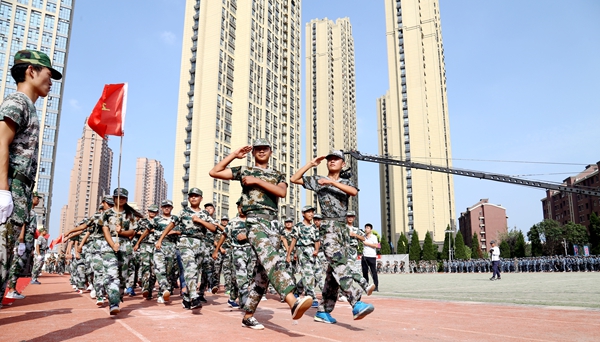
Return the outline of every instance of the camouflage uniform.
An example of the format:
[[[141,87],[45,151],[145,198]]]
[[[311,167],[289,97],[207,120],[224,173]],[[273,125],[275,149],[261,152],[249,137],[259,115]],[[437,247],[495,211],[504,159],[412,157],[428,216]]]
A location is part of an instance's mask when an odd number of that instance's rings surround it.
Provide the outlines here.
[[[353,277],[355,281],[359,283],[365,292],[368,286],[368,281],[362,276],[362,272],[361,268],[357,262],[358,258],[358,247],[359,241],[357,238],[349,236],[350,231],[360,236],[365,237],[364,231],[363,231],[357,227],[353,226],[346,225],[349,241],[346,245],[347,247],[346,251],[348,258],[349,262],[353,269]]]
[[[226,253],[222,253],[219,251],[217,259],[214,262],[215,279],[220,280],[220,275],[223,274],[224,280],[224,285],[225,291],[229,291],[231,295],[233,285],[231,257],[231,248],[229,238],[226,238],[224,242],[221,247]],[[223,233],[219,230],[214,233],[214,241],[217,242],[220,238]]]
[[[119,243],[119,250],[116,254],[105,240],[100,246],[103,257],[105,274],[105,288],[108,293],[109,299],[111,305],[118,305],[118,301],[113,303],[115,296],[115,288],[120,302],[121,296],[124,292],[126,283],[129,265],[133,250],[129,238],[121,236],[116,237],[116,227],[120,225],[122,231],[137,230],[137,224],[135,216],[128,218],[124,217],[125,211],[117,213],[114,208],[110,208],[103,213],[99,225],[108,227],[111,237]]]
[[[29,219],[25,227],[24,241],[26,246],[26,249],[22,256],[19,256],[17,252],[18,242],[17,244],[19,232],[15,230],[15,239],[14,256],[9,273],[8,287],[14,289],[16,285],[18,278],[22,276],[28,272],[28,263],[30,263],[32,259],[32,253],[34,249],[34,235],[37,228],[37,215],[32,209],[29,214]]]
[[[188,291],[186,301],[195,301],[200,295],[198,292],[198,283],[200,279],[200,270],[203,260],[207,253],[204,238],[205,238],[207,229],[199,223],[193,222],[192,217],[195,216],[205,221],[210,222],[207,212],[203,210],[195,211],[188,206],[181,211],[178,218],[175,222],[181,231],[181,235],[178,246],[184,268],[183,272]]]
[[[45,256],[46,253],[48,248],[48,241],[41,233],[37,240],[40,254],[36,257],[34,265],[32,272],[32,277],[31,277],[33,281],[37,280],[37,279],[41,273],[42,268],[44,264]]]
[[[150,297],[156,281],[156,277],[153,271],[153,261],[155,246],[157,239],[156,235],[152,232],[157,226],[157,217],[153,218],[144,218],[139,221],[140,226],[150,230],[149,235],[141,242],[138,250],[140,258],[140,268],[142,284],[142,291],[147,292],[149,297]]]
[[[76,286],[77,289],[83,290],[85,287],[85,261],[83,257],[82,259],[81,253],[79,259],[76,258],[76,252],[75,243],[81,243],[83,235],[83,233],[70,239],[73,241],[73,246],[71,250],[72,259],[70,265],[71,265],[71,269],[70,273],[71,277],[71,283]]]
[[[106,242],[105,239],[100,221],[102,217],[102,212],[98,211],[87,221],[87,228],[90,233],[86,245],[89,245],[86,256],[89,257],[90,268],[92,269],[93,275],[93,286],[96,293],[96,297],[100,299],[106,297],[106,292],[104,286],[105,282],[104,277],[105,272],[103,258],[100,246],[102,241]]]
[[[141,235],[145,229],[145,227],[140,226],[138,220],[138,225],[136,225],[136,233],[133,237],[131,241],[132,251],[132,255],[131,260],[129,265],[127,282],[126,284],[126,288],[132,288],[132,289],[136,287],[139,279],[138,274],[139,276],[141,265],[140,260],[140,253],[139,248],[137,251],[133,251],[133,248],[137,243]]]
[[[209,289],[219,285],[220,275],[216,273],[215,266],[215,260],[211,256],[215,248],[214,242],[215,238],[215,233],[208,231],[206,231],[203,239],[205,248],[205,254],[202,258],[202,262],[201,267],[202,268],[200,290],[202,294],[205,290],[206,291],[207,285]],[[206,221],[214,224],[218,223],[210,216],[209,216],[207,211],[203,210],[207,218]]]
[[[280,295],[285,296],[295,290],[295,280],[293,275],[288,272],[285,260],[278,249],[280,244],[281,225],[275,219],[278,207],[278,198],[273,194],[268,193],[257,187],[246,186],[242,184],[242,210],[247,216],[246,222],[247,236],[257,257],[254,281],[249,287],[249,297],[245,304],[246,311],[253,313],[266,290],[270,282]],[[275,170],[252,167],[239,166],[231,168],[233,179],[241,182],[243,177],[252,176],[275,185],[285,182],[285,175]]]
[[[226,233],[231,245],[231,261],[233,265],[235,273],[235,286],[234,291],[237,293],[230,293],[230,299],[235,300],[239,296],[241,308],[246,310],[245,303],[247,302],[249,294],[249,285],[251,281],[251,277],[255,268],[256,261],[256,257],[248,240],[240,241],[237,238],[239,233],[247,234],[245,220],[243,220],[239,217],[234,217],[228,224],[225,229],[225,233]]]
[[[21,92],[15,92],[6,97],[0,107],[0,122],[8,118],[16,124],[16,131],[12,142],[9,147],[9,170],[8,179],[14,207],[12,214],[6,222],[0,225],[0,293],[4,293],[8,279],[8,272],[17,251],[20,228],[29,221],[29,214],[32,208],[32,189],[38,166],[39,123],[37,118],[36,109],[31,99]]]
[[[177,247],[177,238],[173,235],[167,235],[161,243],[161,248],[154,250],[153,258],[154,268],[154,273],[159,284],[158,295],[162,296],[165,291],[173,292],[172,285],[170,281],[171,275],[175,266],[175,250]],[[178,229],[176,222],[180,219],[175,216],[165,217],[161,215],[156,217],[156,226],[153,233],[157,242],[165,229],[171,222],[175,223],[174,231]]]
[[[320,239],[315,225],[311,224],[307,226],[303,222],[299,222],[294,227],[294,236],[297,240],[296,245],[296,253],[298,260],[298,269],[301,275],[300,279],[296,285],[296,290],[295,294],[299,295],[303,292],[313,298],[316,298],[314,290],[315,286],[315,271],[317,259],[313,254],[315,243]]]
[[[284,227],[282,231],[281,236],[282,237],[286,240],[288,248],[291,246],[292,240],[294,236],[294,230],[293,226],[292,229],[288,230]],[[296,254],[296,250],[294,250],[289,254],[291,255],[291,259],[289,263],[288,264],[286,260],[286,266],[290,274],[294,275],[296,272],[296,260],[294,260],[294,255]],[[282,254],[287,256],[287,251],[284,250],[284,248],[283,243],[281,247]]]
[[[354,261],[348,259],[344,246],[349,242],[349,238],[345,223],[349,195],[333,186],[318,184],[318,179],[327,177],[319,176],[303,176],[304,187],[317,193],[323,219],[320,229],[321,245],[328,263],[324,285],[322,291],[322,299],[319,304],[317,311],[331,313],[335,307],[339,289],[345,294],[352,307],[361,299],[362,289],[355,285],[356,274],[352,265]],[[353,183],[347,179],[339,179],[340,183],[354,187]]]

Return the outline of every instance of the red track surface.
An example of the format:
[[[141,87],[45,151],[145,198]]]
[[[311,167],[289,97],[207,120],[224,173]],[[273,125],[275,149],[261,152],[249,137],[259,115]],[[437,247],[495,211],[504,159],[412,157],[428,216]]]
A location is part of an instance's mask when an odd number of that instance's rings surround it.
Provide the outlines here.
[[[79,295],[72,291],[67,276],[46,275],[40,278],[42,285],[30,285],[23,291],[27,298],[17,301],[11,306],[0,309],[0,341],[212,341],[251,340],[274,341],[302,340],[345,341],[431,341],[520,341],[600,341],[600,310],[573,309],[508,305],[492,305],[485,303],[463,303],[387,298],[375,295],[362,300],[375,305],[375,311],[363,320],[353,322],[350,305],[339,302],[332,315],[339,323],[331,325],[313,322],[314,309],[310,309],[296,324],[291,320],[288,305],[280,303],[277,296],[268,296],[269,300],[260,303],[256,318],[266,326],[264,331],[256,331],[241,327],[241,311],[229,309],[226,303],[227,297],[223,294],[206,296],[209,302],[196,314],[182,309],[179,297],[175,294],[170,305],[160,305],[154,301],[147,301],[138,296],[124,299],[119,316],[110,317],[107,308],[98,308],[88,294]]]

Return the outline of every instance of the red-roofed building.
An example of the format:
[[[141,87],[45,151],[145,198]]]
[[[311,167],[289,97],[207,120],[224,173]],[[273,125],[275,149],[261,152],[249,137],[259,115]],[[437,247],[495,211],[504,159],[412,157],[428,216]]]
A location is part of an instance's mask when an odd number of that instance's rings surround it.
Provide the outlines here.
[[[481,249],[484,251],[491,249],[490,241],[499,239],[500,235],[507,232],[507,222],[506,209],[500,205],[493,204],[489,203],[488,199],[482,199],[473,206],[467,208],[467,211],[462,213],[458,220],[459,222],[459,228],[466,244],[470,246],[472,241],[473,233],[477,232],[480,242]]]

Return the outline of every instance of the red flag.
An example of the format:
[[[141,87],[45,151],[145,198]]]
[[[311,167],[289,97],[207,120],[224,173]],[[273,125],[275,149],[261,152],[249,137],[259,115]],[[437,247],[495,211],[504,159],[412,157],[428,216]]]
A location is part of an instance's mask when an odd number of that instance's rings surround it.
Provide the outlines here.
[[[57,244],[62,243],[63,239],[63,234],[61,234],[58,238],[54,239],[49,246],[49,249],[51,249]]]
[[[123,127],[125,118],[127,91],[127,83],[109,84],[105,85],[101,96],[88,119],[88,126],[103,138],[107,135],[123,136]]]

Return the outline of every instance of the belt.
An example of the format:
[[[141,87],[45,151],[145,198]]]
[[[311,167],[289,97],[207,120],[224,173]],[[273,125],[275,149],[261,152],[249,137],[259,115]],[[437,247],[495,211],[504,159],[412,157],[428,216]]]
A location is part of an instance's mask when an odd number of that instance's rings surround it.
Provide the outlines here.
[[[268,220],[272,220],[276,218],[276,215],[272,215],[259,213],[251,213],[251,212],[246,214],[248,218],[262,218]]]
[[[36,182],[27,177],[22,173],[16,170],[11,167],[9,167],[8,177],[14,179],[18,180],[30,188],[33,188]]]
[[[344,222],[346,221],[346,217],[329,217],[327,218],[323,218],[324,221],[333,221]]]

